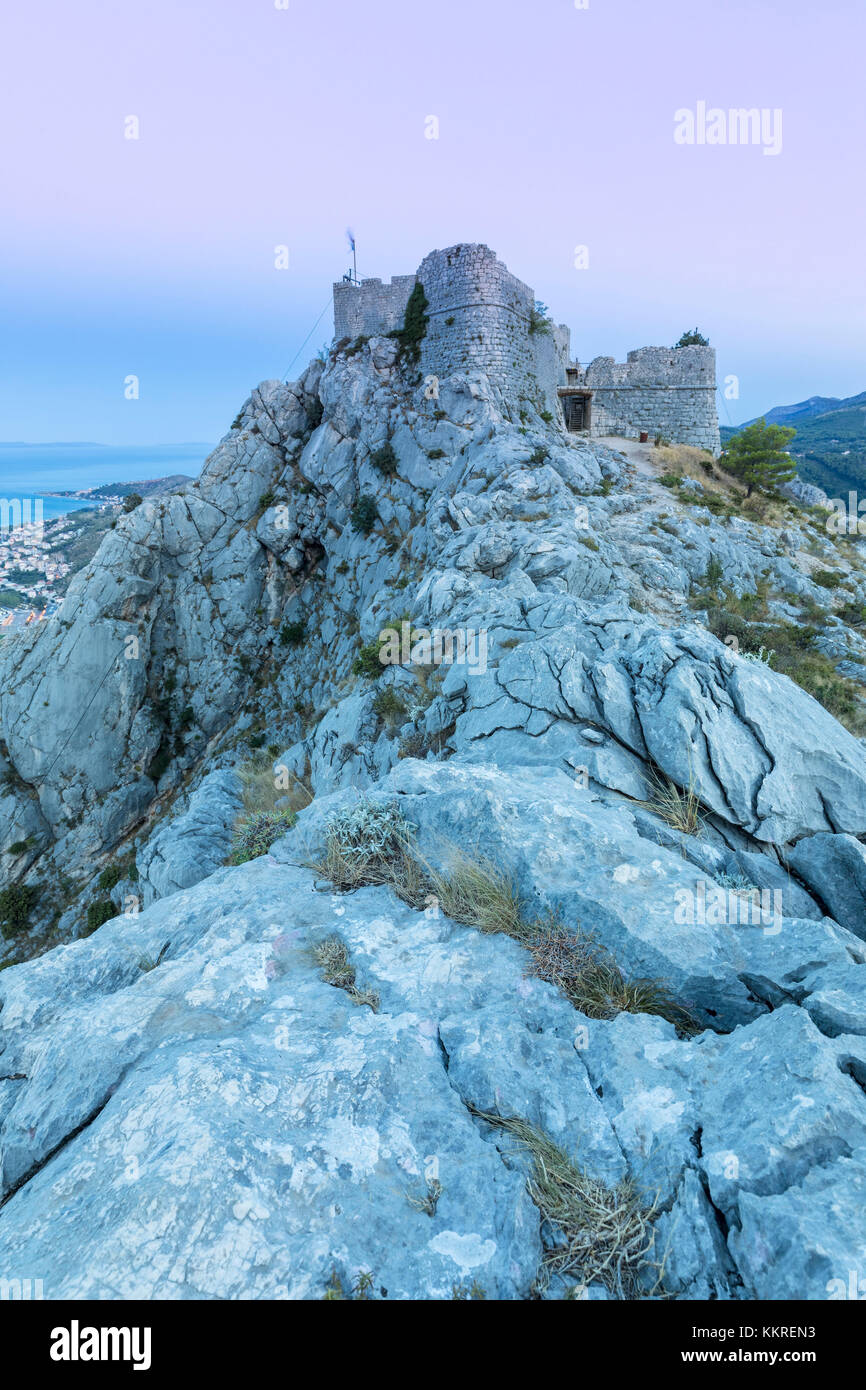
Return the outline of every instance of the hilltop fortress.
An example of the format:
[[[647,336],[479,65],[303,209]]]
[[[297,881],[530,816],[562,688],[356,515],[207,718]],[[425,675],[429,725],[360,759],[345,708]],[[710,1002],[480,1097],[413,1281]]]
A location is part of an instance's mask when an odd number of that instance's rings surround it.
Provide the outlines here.
[[[420,368],[425,375],[444,377],[457,372],[483,371],[504,399],[513,404],[524,400],[556,415],[568,431],[636,438],[643,432],[720,453],[720,440],[716,405],[715,352],[711,347],[646,347],[628,353],[626,362],[617,364],[612,357],[597,357],[585,367],[570,358],[570,329],[538,318],[533,289],[515,277],[485,244],[461,244],[429,253],[414,275],[394,276],[391,281],[346,279],[333,285],[335,340],[380,336],[401,328],[411,290],[420,282],[428,301],[428,327],[421,349]]]

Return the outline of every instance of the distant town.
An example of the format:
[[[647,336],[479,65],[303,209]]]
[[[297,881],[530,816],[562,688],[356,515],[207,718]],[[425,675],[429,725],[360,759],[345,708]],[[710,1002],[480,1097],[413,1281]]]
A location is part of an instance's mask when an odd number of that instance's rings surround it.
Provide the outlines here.
[[[6,516],[0,526],[0,638],[52,616],[57,611],[71,579],[94,555],[106,531],[112,528],[121,512],[149,495],[173,490],[191,480],[183,474],[167,477],[70,491],[44,491],[42,495],[93,502],[93,507],[79,508],[58,518],[42,523],[27,506],[21,524],[10,523]]]

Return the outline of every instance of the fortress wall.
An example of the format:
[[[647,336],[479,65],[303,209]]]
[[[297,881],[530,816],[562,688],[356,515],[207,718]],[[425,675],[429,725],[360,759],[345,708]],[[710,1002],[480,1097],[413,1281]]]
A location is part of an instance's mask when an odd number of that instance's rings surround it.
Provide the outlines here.
[[[384,283],[379,279],[364,280],[360,286],[345,281],[335,283],[333,287],[335,334],[337,341],[350,337],[383,335],[402,326],[407,302],[417,279],[415,275],[394,276],[390,282]]]
[[[591,428],[594,435],[615,434],[628,438],[637,438],[642,431],[647,431],[651,440],[658,433],[673,441],[707,449],[716,455],[720,452],[715,380],[715,351],[708,347],[693,346],[679,349],[651,347],[629,352],[625,364],[618,364],[611,358],[596,358],[585,371],[585,384],[593,390]]]
[[[471,243],[428,254],[417,272],[429,302],[429,326],[422,348],[422,371],[442,377],[461,371],[483,371],[506,399],[513,401],[528,397],[554,411],[556,386],[564,382],[567,353],[567,328],[551,334],[531,334],[529,330],[535,301],[532,289],[510,273],[489,247]]]
[[[532,289],[510,273],[491,249],[483,245],[467,243],[429,253],[414,276],[395,276],[388,284],[374,278],[357,285],[345,281],[334,285],[335,339],[378,336],[402,327],[408,297],[417,281],[422,282],[428,302],[428,330],[422,345],[421,368],[423,374],[445,378],[457,372],[485,372],[506,408],[526,398],[556,413],[556,387],[565,383],[569,336],[567,327],[554,327],[551,333],[528,332],[535,301]]]

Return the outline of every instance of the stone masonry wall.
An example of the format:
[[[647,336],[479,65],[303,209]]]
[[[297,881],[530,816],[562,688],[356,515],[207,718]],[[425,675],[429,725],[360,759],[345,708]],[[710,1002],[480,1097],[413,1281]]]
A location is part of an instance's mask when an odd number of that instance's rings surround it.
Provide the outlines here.
[[[337,341],[350,337],[383,335],[402,326],[407,302],[417,279],[416,275],[394,276],[390,282],[384,283],[379,279],[365,280],[359,285],[344,281],[333,285],[335,333]]]
[[[531,287],[513,276],[487,245],[467,243],[432,252],[423,260],[416,275],[396,276],[387,284],[375,278],[358,285],[343,281],[334,285],[335,339],[380,336],[401,327],[411,290],[420,280],[428,301],[429,326],[421,350],[422,374],[444,378],[459,372],[484,372],[507,410],[526,399],[560,417],[557,388],[565,385],[569,356],[569,329],[551,324],[550,332],[529,332],[535,296]],[[608,357],[595,358],[577,380],[593,391],[591,426],[594,435],[615,434],[635,438],[644,430],[719,453],[720,444],[715,395],[715,354],[712,348],[695,346],[678,349],[647,347],[629,353],[625,364]]]
[[[641,431],[647,431],[652,439],[658,433],[675,442],[694,445],[718,454],[721,448],[716,404],[715,353],[711,347],[690,346],[678,349],[647,347],[629,353],[626,363],[616,364],[613,358],[596,358],[587,368],[580,382],[593,390],[591,428],[593,435],[615,434],[636,439]]]
[[[550,333],[529,333],[535,299],[531,288],[512,275],[489,247],[479,244],[462,244],[428,254],[415,276],[394,277],[390,284],[367,280],[359,287],[346,282],[334,284],[335,337],[384,334],[402,325],[406,302],[416,281],[422,282],[428,302],[428,330],[422,346],[421,367],[423,374],[444,378],[456,372],[484,372],[507,404],[526,398],[556,413],[556,387],[565,384],[569,345],[568,328],[554,325]]]

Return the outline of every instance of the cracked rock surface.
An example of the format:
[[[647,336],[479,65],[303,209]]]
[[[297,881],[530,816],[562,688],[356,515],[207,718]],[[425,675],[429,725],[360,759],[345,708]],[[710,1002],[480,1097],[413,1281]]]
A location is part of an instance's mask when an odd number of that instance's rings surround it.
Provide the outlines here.
[[[539,1278],[556,1238],[529,1195],[527,1154],[476,1112],[524,1120],[610,1189],[628,1177],[654,1207],[662,1296],[686,1299],[826,1298],[866,1261],[866,754],[863,743],[793,681],[712,636],[689,601],[713,561],[732,596],[765,586],[780,621],[828,594],[811,576],[834,557],[805,518],[780,528],[712,514],[695,479],[688,507],[618,448],[565,434],[530,401],[504,403],[483,376],[453,376],[432,397],[400,367],[395,341],[378,339],[311,365],[298,383],[263,382],[194,483],[121,517],[55,617],[3,644],[0,660],[0,851],[26,840],[9,875],[38,888],[45,918],[0,956],[0,1270],[28,1269],[51,1298],[321,1298],[335,1279],[348,1291],[368,1272],[371,1298],[449,1299],[477,1286],[490,1298],[565,1297],[577,1280]],[[454,846],[494,861],[512,875],[527,911],[594,934],[628,978],[659,981],[694,1014],[695,1037],[652,1014],[587,1019],[536,974],[524,946],[449,921],[434,898],[415,911],[382,886],[338,894],[306,867],[321,850],[331,816],[366,796],[399,806],[425,861],[442,866]],[[241,800],[237,770],[255,751],[265,767],[303,779],[313,799],[267,855],[225,868]],[[385,627],[474,635],[462,660],[434,650],[367,675],[354,662]],[[653,802],[654,779],[696,792],[700,833],[684,834]],[[141,907],[78,940],[102,870],[114,865],[114,903]],[[854,671],[866,661],[866,639],[828,616],[821,648]],[[325,981],[316,950],[336,935],[355,971],[357,995]],[[853,601],[866,602],[853,541],[844,578]],[[356,524],[359,499],[376,501],[369,531]],[[384,475],[374,462],[388,442],[394,456]],[[62,943],[38,955],[49,926]]]

